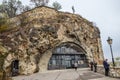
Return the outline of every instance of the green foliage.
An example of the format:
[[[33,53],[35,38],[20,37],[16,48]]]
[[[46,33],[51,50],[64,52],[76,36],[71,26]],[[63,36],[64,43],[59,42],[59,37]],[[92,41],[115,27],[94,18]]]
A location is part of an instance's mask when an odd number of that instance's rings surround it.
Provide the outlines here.
[[[2,32],[8,30],[8,28],[9,26],[6,18],[0,18],[0,32]]]
[[[114,58],[118,61],[120,60],[120,57],[118,57]]]
[[[62,8],[61,4],[56,1],[53,3],[53,8],[55,8],[57,10],[63,9]]]
[[[0,32],[4,32],[4,31],[8,30],[8,25],[3,25],[1,26],[0,27]]]
[[[5,18],[0,18],[0,26],[1,26],[6,23],[6,22]]]

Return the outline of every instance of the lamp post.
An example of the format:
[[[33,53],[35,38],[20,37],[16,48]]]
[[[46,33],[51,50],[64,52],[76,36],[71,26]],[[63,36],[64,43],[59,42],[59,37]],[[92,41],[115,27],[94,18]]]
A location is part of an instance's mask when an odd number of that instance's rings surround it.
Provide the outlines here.
[[[110,46],[111,53],[113,66],[114,68],[115,64],[113,55],[112,46],[112,40],[109,36],[107,41]]]

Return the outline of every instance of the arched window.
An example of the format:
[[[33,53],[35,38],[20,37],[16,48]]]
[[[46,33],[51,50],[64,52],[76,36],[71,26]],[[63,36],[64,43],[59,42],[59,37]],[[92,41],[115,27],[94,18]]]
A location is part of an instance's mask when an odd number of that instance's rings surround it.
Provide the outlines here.
[[[60,45],[55,48],[48,64],[48,68],[49,70],[54,69],[62,69],[71,68],[75,67],[73,66],[75,62],[78,62],[78,67],[88,67],[88,60],[87,60],[85,51],[80,47],[77,45],[73,43],[64,43]]]

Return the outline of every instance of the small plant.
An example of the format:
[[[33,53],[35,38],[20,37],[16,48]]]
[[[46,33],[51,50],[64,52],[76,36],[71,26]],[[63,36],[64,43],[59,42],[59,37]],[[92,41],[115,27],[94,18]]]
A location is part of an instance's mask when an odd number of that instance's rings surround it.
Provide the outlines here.
[[[2,32],[8,30],[8,27],[9,25],[6,18],[1,17],[0,20],[0,32]]]
[[[55,10],[59,10],[62,9],[62,8],[61,4],[56,1],[56,2],[53,3],[53,7]]]
[[[117,57],[115,58],[116,62],[115,62],[118,67],[120,67],[120,57]]]

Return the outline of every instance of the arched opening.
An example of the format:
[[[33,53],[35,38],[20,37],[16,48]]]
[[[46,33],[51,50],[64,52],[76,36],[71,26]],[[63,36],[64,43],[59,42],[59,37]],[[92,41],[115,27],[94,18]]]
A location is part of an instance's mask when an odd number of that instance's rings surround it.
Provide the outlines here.
[[[17,76],[19,73],[19,60],[14,60],[13,62],[12,60],[11,67],[12,76]]]
[[[55,48],[52,53],[52,55],[49,61],[48,66],[48,70],[57,69],[64,69],[73,68],[74,67],[74,63],[78,62],[76,63],[78,63],[78,67],[81,68],[88,67],[88,61],[86,57],[86,52],[78,45],[74,43],[70,42],[65,42],[67,43],[63,43]]]

